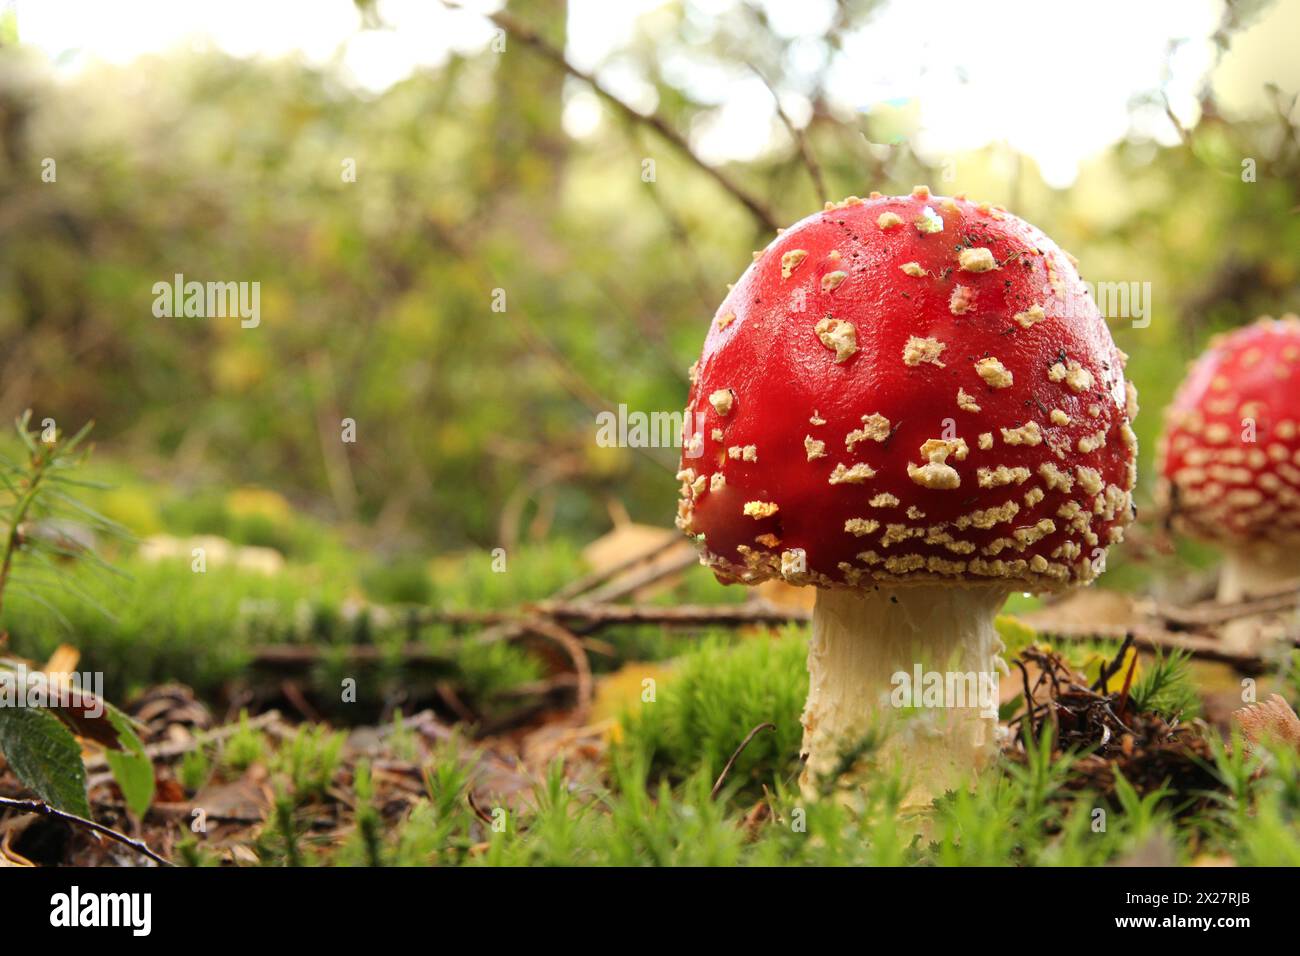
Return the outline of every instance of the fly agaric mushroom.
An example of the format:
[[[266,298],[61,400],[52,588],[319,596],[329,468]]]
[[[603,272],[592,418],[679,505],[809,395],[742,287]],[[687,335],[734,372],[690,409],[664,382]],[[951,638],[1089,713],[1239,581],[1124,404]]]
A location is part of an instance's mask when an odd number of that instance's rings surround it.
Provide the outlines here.
[[[1225,556],[1217,595],[1222,602],[1233,602],[1300,577],[1300,414],[1300,318],[1290,314],[1277,321],[1268,316],[1251,325],[1212,339],[1207,351],[1195,363],[1166,412],[1166,424],[1159,451],[1161,481],[1158,495],[1178,531],[1220,545]],[[1245,654],[1258,651],[1259,622],[1244,618],[1227,625],[1224,641]]]
[[[934,196],[921,186],[905,197],[848,198],[784,230],[753,262],[720,305],[692,374],[687,421],[703,423],[683,456],[678,526],[695,540],[704,562],[723,583],[752,584],[774,578],[817,588],[809,655],[810,689],[804,714],[805,792],[809,794],[882,714],[882,701],[919,667],[943,671],[947,686],[1005,669],[993,619],[1009,591],[1051,592],[1091,579],[1103,568],[1105,551],[1131,520],[1131,492],[1136,479],[1135,396],[1122,374],[1124,359],[1080,279],[1072,258],[1036,228],[996,206]],[[983,701],[927,709],[888,745],[924,794],[981,765],[996,749],[996,718]]]

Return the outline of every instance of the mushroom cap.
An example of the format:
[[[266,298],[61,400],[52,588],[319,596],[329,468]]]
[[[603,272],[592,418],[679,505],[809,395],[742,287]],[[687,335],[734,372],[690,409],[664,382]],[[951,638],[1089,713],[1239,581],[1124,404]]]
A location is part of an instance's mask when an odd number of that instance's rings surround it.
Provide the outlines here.
[[[1124,360],[1069,256],[1038,229],[997,207],[938,196],[919,186],[910,196],[855,198],[831,205],[784,231],[756,257],[718,309],[691,377],[677,522],[721,581],[752,583],[773,577],[827,588],[943,582],[1042,591],[1092,579],[1103,568],[1106,549],[1132,519],[1131,492],[1136,479],[1135,394],[1122,375]]]
[[[1300,318],[1290,314],[1277,321],[1270,317],[1216,338],[1193,365],[1165,413],[1165,430],[1159,448],[1160,499],[1168,506],[1176,528],[1193,536],[1229,545],[1287,544],[1300,540]]]

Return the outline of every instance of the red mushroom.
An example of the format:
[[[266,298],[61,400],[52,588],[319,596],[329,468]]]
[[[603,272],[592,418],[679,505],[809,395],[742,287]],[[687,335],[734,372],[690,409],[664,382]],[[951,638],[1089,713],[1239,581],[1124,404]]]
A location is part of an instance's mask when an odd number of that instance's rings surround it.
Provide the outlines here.
[[[1277,321],[1267,316],[1254,324],[1216,338],[1192,368],[1166,412],[1166,428],[1160,444],[1161,497],[1177,530],[1221,546],[1224,555],[1218,597],[1229,603],[1300,577],[1300,411],[1300,318],[1290,314]],[[1229,624],[1224,637],[1237,651],[1251,652],[1259,650],[1260,622],[1248,619]]]
[[[1053,591],[1094,578],[1130,520],[1135,476],[1134,391],[1123,379],[1123,360],[1068,255],[1038,229],[997,207],[935,196],[918,186],[910,196],[850,198],[785,229],[754,261],[719,307],[692,375],[687,420],[704,422],[683,456],[678,521],[720,581],[751,584],[772,578],[818,587],[808,663],[812,683],[804,714],[805,790],[809,792],[880,715],[880,703],[919,667],[963,675],[993,675],[1002,665],[993,619],[1009,591]],[[996,720],[985,701],[928,710],[894,746],[924,792],[942,786],[951,770],[969,771],[995,751]]]

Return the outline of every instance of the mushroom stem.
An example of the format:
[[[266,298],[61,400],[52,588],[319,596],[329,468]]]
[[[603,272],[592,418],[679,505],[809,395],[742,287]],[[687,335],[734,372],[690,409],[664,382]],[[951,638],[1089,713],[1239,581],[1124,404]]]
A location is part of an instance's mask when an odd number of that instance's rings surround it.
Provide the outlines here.
[[[1300,550],[1287,552],[1274,546],[1261,546],[1248,550],[1234,550],[1226,552],[1220,574],[1217,598],[1222,603],[1234,603],[1291,584],[1300,583]],[[1236,619],[1226,624],[1222,632],[1225,649],[1244,654],[1258,654],[1264,649],[1261,619],[1257,616]]]
[[[873,755],[878,765],[898,764],[911,786],[905,803],[927,803],[931,797],[973,775],[996,753],[997,680],[1007,667],[998,655],[1004,649],[992,623],[1008,592],[989,586],[916,585],[872,590],[820,589],[817,594],[808,659],[810,689],[803,716],[805,768],[799,782],[806,798],[813,799],[822,791],[821,783],[841,769],[852,779],[853,767],[841,767],[846,755],[875,728],[888,733],[882,748]]]

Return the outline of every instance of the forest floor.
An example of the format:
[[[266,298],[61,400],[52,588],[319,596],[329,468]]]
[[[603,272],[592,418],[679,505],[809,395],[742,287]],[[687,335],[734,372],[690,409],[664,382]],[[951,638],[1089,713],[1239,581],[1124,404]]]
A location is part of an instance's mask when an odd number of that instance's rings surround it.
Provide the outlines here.
[[[114,836],[51,816],[13,812],[0,817],[0,865],[155,865],[133,840],[167,861],[188,865],[757,864],[917,864],[1300,863],[1300,724],[1291,707],[1300,695],[1295,651],[1267,661],[1226,654],[1214,628],[1249,611],[1271,627],[1284,626],[1300,597],[1293,589],[1227,613],[1211,603],[1162,604],[1148,597],[1093,590],[998,618],[1011,673],[1001,686],[1002,759],[968,791],[945,794],[919,813],[904,804],[905,787],[896,772],[876,762],[881,740],[867,740],[850,761],[857,784],[826,780],[824,800],[807,801],[797,785],[808,597],[792,589],[764,589],[743,603],[691,602],[714,592],[682,591],[683,552],[653,534],[607,553],[542,600],[479,609],[372,608],[360,639],[346,644],[258,639],[214,681],[198,670],[199,690],[172,680],[147,683],[123,699],[154,766],[154,795],[142,818],[131,813],[103,752],[88,743],[85,755],[92,818]],[[371,707],[341,708],[324,689],[350,680],[373,698]],[[0,772],[0,798],[29,796],[8,769]],[[480,658],[484,648],[512,648],[529,659]],[[80,651],[64,644],[52,655],[71,671]],[[434,619],[449,630],[432,643],[417,630]]]

